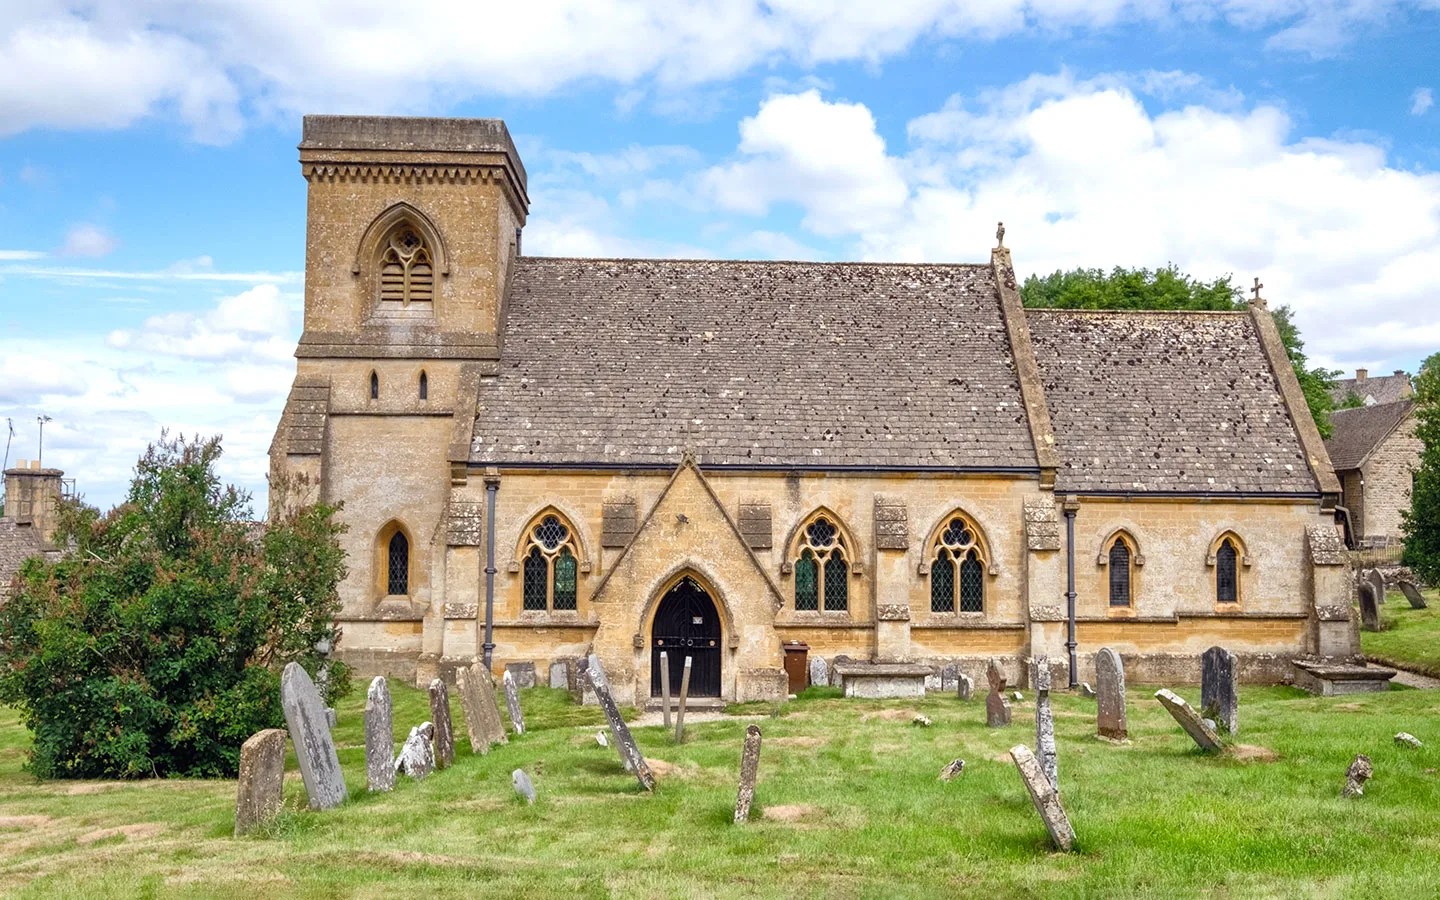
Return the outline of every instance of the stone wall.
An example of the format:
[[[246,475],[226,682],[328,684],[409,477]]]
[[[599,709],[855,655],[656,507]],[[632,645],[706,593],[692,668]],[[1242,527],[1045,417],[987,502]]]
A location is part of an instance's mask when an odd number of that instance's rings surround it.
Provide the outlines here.
[[[1362,468],[1363,482],[1363,507],[1361,536],[1368,540],[1377,539],[1403,540],[1402,511],[1409,509],[1413,472],[1418,468],[1422,444],[1415,432],[1415,419],[1412,413],[1376,447]],[[1352,495],[1347,491],[1347,499]]]

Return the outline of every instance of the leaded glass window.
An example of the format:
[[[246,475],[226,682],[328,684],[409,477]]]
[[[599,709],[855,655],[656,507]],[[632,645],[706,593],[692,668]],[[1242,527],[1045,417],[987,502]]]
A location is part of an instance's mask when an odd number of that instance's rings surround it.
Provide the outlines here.
[[[1117,537],[1110,548],[1108,556],[1109,580],[1109,604],[1113,607],[1127,607],[1131,605],[1131,565],[1132,555],[1129,547],[1123,539]]]
[[[1216,552],[1216,581],[1218,602],[1238,602],[1237,550],[1231,539],[1226,537]]]
[[[577,560],[566,546],[561,549],[554,563],[555,584],[554,589],[554,608],[558,610],[575,610],[577,606]]]
[[[983,613],[986,563],[978,537],[978,529],[967,518],[956,514],[947,523],[936,539],[930,568],[932,612],[947,613],[958,611],[965,613]]]
[[[984,570],[976,551],[972,548],[967,554],[960,567],[960,608],[962,612],[981,613],[984,609]]]
[[[408,581],[409,551],[408,540],[403,532],[397,530],[389,540],[387,558],[387,595],[403,596],[408,594]]]
[[[941,612],[947,613],[955,611],[955,568],[949,550],[942,548],[930,571],[931,587],[931,604],[932,612]]]
[[[848,582],[849,570],[846,547],[836,523],[824,515],[817,517],[802,530],[799,542],[799,552],[794,564],[795,588],[795,609],[803,611],[848,611]]]
[[[524,610],[547,610],[548,590],[548,563],[538,548],[532,548],[524,562]]]
[[[572,529],[557,514],[546,514],[528,532],[526,538],[526,550],[523,561],[523,608],[527,611],[561,610],[574,611],[577,607],[579,569]]]

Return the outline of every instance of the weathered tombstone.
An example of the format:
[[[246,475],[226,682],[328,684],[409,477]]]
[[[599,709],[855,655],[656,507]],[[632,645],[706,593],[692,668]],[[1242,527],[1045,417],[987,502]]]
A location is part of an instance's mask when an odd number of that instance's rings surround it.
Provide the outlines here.
[[[497,690],[493,675],[488,667],[481,661],[471,666],[471,674],[479,685],[481,722],[489,741],[492,745],[496,743],[504,744],[509,742],[500,714],[496,695]]]
[[[957,664],[948,664],[942,667],[940,675],[941,679],[940,690],[945,691],[958,690],[959,668]]]
[[[652,792],[655,782],[654,776],[634,740],[612,696],[606,676],[598,658],[595,654],[590,654],[584,671],[604,712],[618,751],[627,770],[633,772],[644,790]],[[683,715],[683,703],[681,709]]]
[[[739,786],[733,821],[737,824],[745,823],[748,819],[755,789],[761,745],[761,729],[753,724],[747,727],[743,746]]]
[[[603,748],[608,747],[609,745],[606,734],[603,730],[596,733],[595,738],[598,745]]]
[[[1427,603],[1423,596],[1414,583],[1409,581],[1398,581],[1399,588],[1411,605],[1412,609],[1427,609]]]
[[[573,703],[584,705],[598,705],[598,700],[595,696],[591,682],[584,674],[584,670],[588,664],[588,658],[582,657],[572,661],[568,671],[570,680],[569,689]]]
[[[333,731],[338,725],[338,719],[336,710],[332,707],[327,707],[325,710],[325,715],[327,727]]]
[[[523,769],[514,769],[512,773],[512,786],[518,796],[524,799],[527,804],[533,805],[536,799],[536,791],[531,780],[528,775]]]
[[[234,835],[243,835],[265,824],[279,812],[282,802],[286,733],[284,729],[267,729],[258,732],[245,741],[240,753]]]
[[[1167,689],[1162,689],[1156,692],[1155,697],[1192,738],[1201,749],[1207,752],[1219,752],[1222,748],[1218,734],[1206,724],[1199,714],[1183,699]]]
[[[502,677],[503,687],[508,714],[514,734],[521,735],[525,733],[524,717],[519,698],[517,681],[508,667]]]
[[[1219,646],[1213,646],[1204,652],[1202,658],[1201,715],[1217,719],[1232,736],[1238,732],[1238,690],[1236,674],[1236,658],[1233,653]]]
[[[507,663],[504,672],[513,675],[517,688],[522,689],[534,688],[536,684],[536,678],[535,665],[533,661],[515,662]]]
[[[1061,804],[1058,794],[1042,770],[1040,764],[1032,752],[1022,744],[1010,749],[1010,755],[1016,766],[1031,798],[1048,831],[1053,844],[1058,850],[1069,851],[1075,839],[1075,835]]]
[[[829,686],[830,681],[829,666],[824,658],[818,655],[809,657],[809,682],[811,686]]]
[[[957,680],[957,695],[959,700],[968,701],[972,699],[974,690],[974,681],[967,674],[959,673]]]
[[[1413,735],[1406,732],[1398,732],[1394,737],[1394,742],[1398,746],[1410,749],[1422,749],[1424,745],[1418,738]]]
[[[1370,758],[1363,754],[1357,754],[1352,761],[1346,771],[1346,784],[1342,791],[1341,798],[1353,798],[1363,796],[1365,783],[1373,774],[1373,768]]]
[[[961,775],[965,766],[965,762],[963,758],[957,758],[943,767],[937,779],[944,782],[948,782]]]
[[[1035,657],[1034,664],[1035,671],[1034,684],[1037,693],[1036,704],[1036,751],[1042,770],[1052,786],[1058,791],[1058,758],[1055,741],[1053,712],[1050,699],[1052,676],[1048,655]]]
[[[1090,699],[1097,699],[1097,694],[1096,689],[1087,682],[1084,682],[1079,685],[1079,691],[1081,696]]]
[[[662,705],[663,727],[668,731],[671,726],[671,699],[668,651],[660,651],[660,674],[662,690]]]
[[[325,708],[309,676],[298,662],[290,662],[283,670],[281,684],[282,706],[311,808],[318,810],[330,809],[342,803],[348,795],[333,741],[325,717]]]
[[[999,660],[992,658],[988,663],[987,674],[990,690],[986,700],[987,722],[988,727],[1005,727],[1011,725],[1011,709],[1009,700],[1005,696],[1006,676]]]
[[[682,743],[684,739],[684,722],[693,658],[687,655],[684,662],[678,709],[676,718],[675,743]]]
[[[1362,575],[1362,579],[1367,583],[1371,585],[1377,604],[1383,605],[1386,601],[1387,586],[1383,574],[1376,568],[1370,568]]]
[[[569,685],[569,666],[567,662],[563,660],[559,660],[551,663],[549,669],[549,687],[553,689],[568,689]]]
[[[1097,701],[1097,733],[1100,737],[1114,741],[1128,740],[1128,732],[1125,679],[1122,659],[1116,651],[1107,647],[1100,650],[1096,658],[1096,674],[1098,689],[1094,691]]]
[[[394,736],[392,716],[392,704],[386,679],[382,676],[376,676],[371,682],[364,711],[365,753],[368,790],[372,792],[391,791],[395,786],[394,751]]]
[[[429,684],[429,694],[434,732],[434,755],[437,769],[447,769],[453,764],[455,754],[454,735],[447,686],[442,679],[436,678]]]
[[[1379,612],[1374,590],[1372,585],[1362,582],[1358,589],[1361,614],[1361,628],[1366,631],[1377,632],[1381,631]]]
[[[478,662],[470,666],[461,667],[456,671],[457,687],[459,691],[462,709],[472,753],[484,755],[488,754],[491,742],[490,733],[486,725],[482,692],[484,683],[479,677],[476,671],[483,663]]]
[[[420,725],[412,728],[399,754],[393,762],[393,773],[403,773],[416,780],[421,780],[433,772],[437,766],[433,748],[434,725],[430,722],[425,722]]]

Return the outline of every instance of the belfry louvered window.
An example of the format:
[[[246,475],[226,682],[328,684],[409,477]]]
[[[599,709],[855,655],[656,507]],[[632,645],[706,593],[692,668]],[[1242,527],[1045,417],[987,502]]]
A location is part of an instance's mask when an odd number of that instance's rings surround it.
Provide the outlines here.
[[[1132,553],[1124,539],[1117,536],[1109,550],[1107,563],[1109,572],[1109,605],[1113,607],[1127,607],[1131,605],[1131,573]]]
[[[434,274],[432,254],[418,230],[407,224],[402,224],[392,232],[385,245],[381,262],[379,298],[382,302],[398,303],[402,308],[414,303],[428,303],[433,300]]]
[[[1234,543],[1227,536],[1215,553],[1217,602],[1226,603],[1238,602],[1238,581],[1237,562],[1238,554]]]
[[[848,611],[848,586],[849,566],[845,544],[836,525],[824,515],[817,517],[801,531],[798,546],[798,554],[794,563],[795,595],[795,609],[801,611]]]
[[[409,564],[409,541],[403,532],[397,530],[389,540],[387,558],[388,567],[387,576],[387,593],[396,597],[409,594],[408,572]]]
[[[579,569],[572,529],[555,514],[546,514],[528,533],[528,548],[523,559],[523,606],[526,611],[561,610],[577,610],[577,602]]]
[[[930,570],[932,612],[943,613],[955,612],[980,613],[984,611],[984,588],[986,564],[975,526],[962,516],[954,516],[936,538]]]

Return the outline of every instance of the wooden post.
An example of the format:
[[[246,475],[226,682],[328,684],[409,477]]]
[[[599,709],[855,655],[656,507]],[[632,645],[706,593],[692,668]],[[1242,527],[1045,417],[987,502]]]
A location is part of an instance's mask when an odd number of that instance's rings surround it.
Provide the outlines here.
[[[684,735],[684,721],[688,691],[690,681],[692,664],[692,657],[688,656],[685,659],[679,698],[679,704],[676,721],[675,738],[676,743],[682,743]]]
[[[662,692],[663,725],[668,731],[671,726],[670,685],[668,666],[668,655],[666,651],[660,651],[660,673]]]

